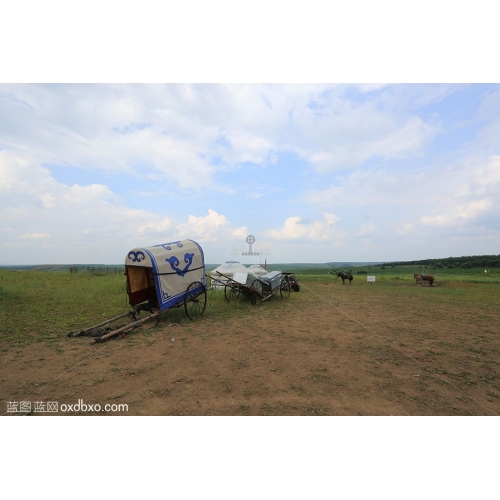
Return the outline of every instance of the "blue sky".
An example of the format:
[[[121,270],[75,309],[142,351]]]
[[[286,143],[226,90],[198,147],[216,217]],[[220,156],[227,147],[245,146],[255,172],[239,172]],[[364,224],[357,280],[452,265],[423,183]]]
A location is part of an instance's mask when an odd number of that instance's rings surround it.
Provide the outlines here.
[[[121,263],[130,248],[192,238],[203,246],[207,264],[237,259],[246,264],[266,259],[270,262],[386,261],[500,253],[500,86],[496,84],[131,84],[24,84],[0,83],[0,264],[55,263]],[[255,235],[254,251],[261,250],[262,258],[241,257],[247,234]]]

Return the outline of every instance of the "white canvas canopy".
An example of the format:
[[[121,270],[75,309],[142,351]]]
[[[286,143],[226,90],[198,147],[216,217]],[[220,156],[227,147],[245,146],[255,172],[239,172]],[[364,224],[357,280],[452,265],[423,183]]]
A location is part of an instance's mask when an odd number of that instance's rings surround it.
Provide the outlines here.
[[[224,276],[228,277],[232,279],[235,273],[249,273],[249,269],[239,262],[235,261],[227,261],[219,266],[210,273],[211,278],[212,277],[216,279],[212,282],[212,286],[216,286],[220,284],[219,282],[225,283],[227,280]],[[223,274],[225,276],[220,275]]]
[[[256,264],[252,265],[250,265],[247,270],[258,276],[262,276],[267,274],[269,272],[261,266]]]

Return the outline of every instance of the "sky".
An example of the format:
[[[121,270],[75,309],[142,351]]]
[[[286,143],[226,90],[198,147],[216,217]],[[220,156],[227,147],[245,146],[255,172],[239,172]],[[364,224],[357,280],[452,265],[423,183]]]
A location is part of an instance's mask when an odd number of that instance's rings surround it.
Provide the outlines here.
[[[500,246],[500,85],[494,84],[0,84],[0,245],[1,264],[58,263],[120,263],[132,248],[193,238],[202,246],[207,264],[235,260],[245,263],[267,262],[394,261],[466,255],[498,254]],[[246,236],[254,235],[252,251],[260,256],[242,256],[249,251]]]
[[[222,19],[209,26],[212,37],[186,44],[183,70],[178,49],[170,51],[167,37],[160,49],[142,51],[145,61],[136,72],[110,72],[109,41],[103,18],[101,30],[84,39],[75,25],[74,41],[66,53],[57,29],[69,30],[47,20],[36,43],[23,42],[19,29],[7,33],[20,47],[8,52],[0,76],[0,265],[122,263],[130,249],[192,238],[203,247],[206,263],[215,264],[235,259],[245,264],[262,263],[384,262],[500,253],[500,86],[495,78],[482,80],[473,70],[472,61],[483,62],[471,42],[452,34],[427,32],[425,46],[418,23],[394,29],[419,33],[420,39],[396,45],[383,26],[396,26],[390,17],[360,41],[337,24],[335,35],[325,31],[327,20],[318,19],[297,38],[297,24],[282,22],[291,48],[287,53],[275,32],[246,40],[253,30],[242,25],[238,48],[216,28],[229,25]],[[112,54],[117,67],[133,67],[142,60],[118,32],[124,50]],[[351,36],[352,44],[336,53],[323,43],[330,36]],[[487,18],[475,34],[480,44],[493,35]],[[151,67],[169,68],[168,62],[158,65],[158,54],[170,59],[177,72],[151,73]],[[151,15],[139,35],[160,38]],[[441,73],[444,52],[449,67],[467,67],[467,73]],[[207,68],[207,53],[224,46],[224,53]],[[246,256],[249,234],[256,238],[251,250],[260,255]],[[414,72],[414,54],[428,56]],[[303,13],[296,11],[287,21],[302,22]],[[53,53],[46,70],[40,53]],[[457,8],[462,24],[471,14]],[[355,35],[371,25],[366,17]],[[267,27],[276,16],[274,9],[269,20],[262,21]],[[24,29],[35,30],[35,18]],[[452,42],[459,50],[454,54],[448,49]],[[246,64],[251,49],[257,57]],[[278,59],[285,69],[275,70]],[[203,29],[199,18],[195,29]]]

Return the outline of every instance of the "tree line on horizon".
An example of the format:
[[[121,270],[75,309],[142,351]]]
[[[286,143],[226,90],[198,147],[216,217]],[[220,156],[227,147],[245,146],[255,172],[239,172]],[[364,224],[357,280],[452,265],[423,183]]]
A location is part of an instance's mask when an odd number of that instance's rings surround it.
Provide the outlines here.
[[[423,265],[434,268],[475,268],[480,267],[485,268],[500,267],[500,255],[481,255],[477,256],[447,257],[448,258],[417,260],[411,261],[393,262],[381,264],[383,266],[406,265]]]

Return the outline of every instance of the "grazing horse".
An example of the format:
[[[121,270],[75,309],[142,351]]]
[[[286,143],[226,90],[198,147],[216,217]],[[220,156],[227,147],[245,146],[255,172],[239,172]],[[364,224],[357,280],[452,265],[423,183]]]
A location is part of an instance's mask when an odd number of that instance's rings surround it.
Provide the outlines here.
[[[428,282],[430,286],[433,286],[434,280],[434,276],[432,275],[423,275],[422,277],[423,281],[427,281]]]
[[[430,286],[433,286],[434,281],[434,277],[435,276],[431,275],[414,274],[414,279],[416,279],[416,285],[421,287],[426,280]]]
[[[347,273],[339,272],[338,274],[337,272],[337,277],[338,277],[342,278],[343,284],[345,284],[345,280],[348,279],[350,284],[351,284],[352,280],[353,280],[353,276],[351,274]]]

